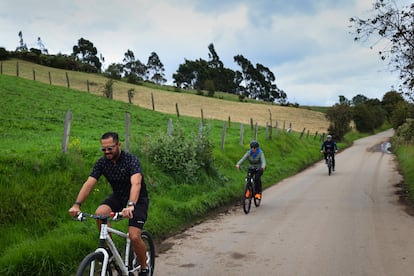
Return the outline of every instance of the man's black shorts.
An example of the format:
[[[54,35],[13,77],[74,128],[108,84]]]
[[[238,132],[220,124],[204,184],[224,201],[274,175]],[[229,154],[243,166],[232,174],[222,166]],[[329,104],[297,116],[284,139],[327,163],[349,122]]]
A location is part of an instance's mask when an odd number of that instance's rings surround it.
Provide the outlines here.
[[[139,198],[139,199],[134,209],[134,213],[133,218],[129,219],[129,221],[128,225],[136,227],[142,229],[144,225],[147,218],[147,214],[149,203],[149,199],[147,198]],[[127,201],[115,196],[112,194],[101,203],[109,206],[113,212],[120,212],[126,207]]]

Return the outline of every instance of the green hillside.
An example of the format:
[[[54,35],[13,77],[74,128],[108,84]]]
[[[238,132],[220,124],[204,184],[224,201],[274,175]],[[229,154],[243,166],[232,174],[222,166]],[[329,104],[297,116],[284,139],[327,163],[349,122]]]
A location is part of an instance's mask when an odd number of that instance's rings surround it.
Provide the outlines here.
[[[131,145],[129,151],[140,156],[151,200],[148,223],[144,226],[159,240],[188,226],[221,207],[238,204],[242,191],[244,173],[236,170],[233,166],[248,148],[248,143],[255,135],[249,124],[244,126],[243,145],[240,145],[240,123],[227,124],[224,148],[222,150],[222,137],[224,121],[209,119],[205,121],[209,139],[213,147],[213,174],[200,170],[196,183],[189,183],[168,173],[153,164],[147,150],[151,143],[165,136],[170,118],[174,129],[181,131],[189,141],[197,138],[200,118],[170,115],[146,109],[120,101],[112,100],[92,94],[12,76],[0,75],[0,95],[2,106],[0,110],[0,133],[4,148],[0,157],[0,187],[2,191],[0,214],[0,230],[2,234],[0,260],[0,275],[70,275],[76,268],[83,256],[95,247],[97,230],[93,222],[80,223],[72,221],[67,212],[97,158],[101,157],[99,139],[103,132],[112,130],[120,132],[121,140],[125,140],[125,119],[127,112],[131,119]],[[263,178],[264,187],[268,187],[301,170],[320,159],[319,151],[320,141],[312,135],[300,137],[300,133],[285,133],[279,129],[277,133],[273,131],[271,139],[267,139],[266,128],[259,127],[257,136],[266,155],[268,166]],[[86,211],[93,212],[102,199],[110,192],[109,185],[102,179],[93,193],[81,208]],[[61,151],[65,116],[69,109],[72,113],[69,150],[66,154]]]

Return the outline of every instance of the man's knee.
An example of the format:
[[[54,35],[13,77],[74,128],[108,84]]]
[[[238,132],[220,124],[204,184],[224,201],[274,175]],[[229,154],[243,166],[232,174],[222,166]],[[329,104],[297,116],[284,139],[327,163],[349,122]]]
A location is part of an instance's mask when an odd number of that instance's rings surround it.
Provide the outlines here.
[[[98,207],[95,212],[98,215],[104,215],[108,214],[112,211],[111,207],[105,204],[103,204],[99,206]]]
[[[131,241],[135,242],[133,241],[140,241],[141,239],[141,229],[140,229],[136,227],[129,227],[129,236],[131,240]]]

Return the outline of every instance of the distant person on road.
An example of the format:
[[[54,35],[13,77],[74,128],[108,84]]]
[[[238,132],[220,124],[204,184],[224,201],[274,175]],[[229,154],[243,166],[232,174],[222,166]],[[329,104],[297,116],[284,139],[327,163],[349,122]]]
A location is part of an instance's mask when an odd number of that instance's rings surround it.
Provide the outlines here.
[[[322,145],[320,149],[320,151],[324,153],[325,164],[327,161],[328,153],[331,154],[332,158],[332,170],[335,171],[335,152],[339,151],[336,143],[332,138],[332,135],[327,135],[327,140],[322,143]]]
[[[262,190],[262,186],[261,177],[266,167],[266,163],[265,156],[262,150],[260,149],[259,144],[257,141],[253,140],[250,144],[250,150],[248,150],[242,158],[237,162],[236,167],[238,169],[240,169],[240,165],[245,161],[248,160],[251,166],[255,167],[257,170],[255,174],[255,189],[256,193],[255,198],[260,199],[261,199]]]
[[[116,132],[107,132],[101,136],[101,150],[105,155],[96,162],[90,175],[85,182],[79,192],[76,201],[69,210],[70,216],[76,216],[80,211],[80,206],[86,199],[102,174],[103,174],[113,188],[113,193],[106,198],[96,210],[96,215],[105,215],[111,212],[122,212],[122,215],[129,218],[128,231],[132,246],[142,268],[138,275],[148,276],[148,270],[146,262],[146,246],[141,237],[141,232],[147,218],[147,214],[149,202],[148,196],[140,162],[137,157],[127,152],[122,151],[118,135]]]

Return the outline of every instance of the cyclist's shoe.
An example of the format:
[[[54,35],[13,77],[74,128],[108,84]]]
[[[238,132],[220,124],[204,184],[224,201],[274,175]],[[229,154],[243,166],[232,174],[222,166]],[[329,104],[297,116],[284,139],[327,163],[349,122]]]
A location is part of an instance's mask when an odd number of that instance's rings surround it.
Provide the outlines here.
[[[255,194],[255,198],[257,199],[261,199],[262,195],[260,193],[256,193],[258,194]]]
[[[247,190],[245,194],[245,197],[248,198],[250,197],[250,190]]]
[[[149,269],[147,268],[145,269],[141,269],[138,275],[139,276],[149,276]]]

